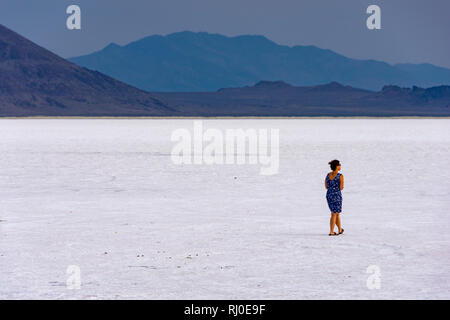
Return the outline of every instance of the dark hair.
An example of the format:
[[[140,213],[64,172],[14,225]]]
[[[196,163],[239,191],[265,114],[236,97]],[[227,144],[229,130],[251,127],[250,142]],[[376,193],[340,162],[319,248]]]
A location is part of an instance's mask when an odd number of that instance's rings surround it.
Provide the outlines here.
[[[332,171],[336,170],[337,167],[341,165],[340,164],[339,160],[333,160],[328,163],[330,166],[331,170],[334,170]]]

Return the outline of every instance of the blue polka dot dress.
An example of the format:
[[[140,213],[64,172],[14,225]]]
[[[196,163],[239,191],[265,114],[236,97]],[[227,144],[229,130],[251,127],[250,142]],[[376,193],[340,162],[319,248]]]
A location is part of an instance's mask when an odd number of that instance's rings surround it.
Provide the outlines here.
[[[327,174],[326,178],[327,190],[326,197],[330,211],[333,213],[340,213],[342,210],[342,194],[340,188],[340,178],[341,174],[339,172],[333,180],[329,179],[329,174]]]

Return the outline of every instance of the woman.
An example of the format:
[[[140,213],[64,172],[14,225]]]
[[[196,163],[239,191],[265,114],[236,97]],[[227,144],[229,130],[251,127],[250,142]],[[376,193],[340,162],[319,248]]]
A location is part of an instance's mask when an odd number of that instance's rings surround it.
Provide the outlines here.
[[[344,187],[344,182],[343,175],[338,172],[341,170],[341,165],[338,160],[334,160],[329,163],[332,172],[328,173],[325,180],[325,187],[327,190],[326,198],[331,212],[330,225],[330,231],[329,236],[336,236],[343,233],[345,231],[341,227],[340,214],[342,210],[342,196],[341,191]],[[338,227],[339,233],[334,232],[335,224]]]

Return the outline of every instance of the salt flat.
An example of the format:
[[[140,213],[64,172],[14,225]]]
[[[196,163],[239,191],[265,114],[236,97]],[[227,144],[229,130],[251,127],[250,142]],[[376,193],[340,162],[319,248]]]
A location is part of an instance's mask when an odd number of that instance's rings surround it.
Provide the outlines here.
[[[230,128],[280,128],[280,161],[279,174],[269,176],[259,175],[259,165],[174,165],[171,160],[171,133],[178,128],[192,128],[192,119],[161,120],[147,119],[3,119],[0,123],[0,299],[347,299],[450,299],[450,293],[450,190],[450,119],[241,119],[203,120],[204,126],[224,130]],[[328,237],[328,212],[323,181],[328,170],[327,162],[335,158],[341,161],[345,182],[343,213],[344,236]],[[67,288],[67,268],[71,265],[79,266],[81,273],[81,289]],[[368,289],[366,269],[373,264],[380,269],[380,289]]]

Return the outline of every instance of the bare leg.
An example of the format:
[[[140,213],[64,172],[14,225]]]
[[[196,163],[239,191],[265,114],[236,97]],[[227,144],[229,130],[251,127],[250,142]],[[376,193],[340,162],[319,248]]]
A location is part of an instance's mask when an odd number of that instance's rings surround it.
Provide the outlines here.
[[[330,224],[330,234],[333,234],[334,233],[334,229],[336,222],[336,215],[337,214],[331,213]]]
[[[335,213],[336,219],[336,226],[338,227],[339,233],[342,231],[341,224],[340,214],[338,212],[336,215]]]

